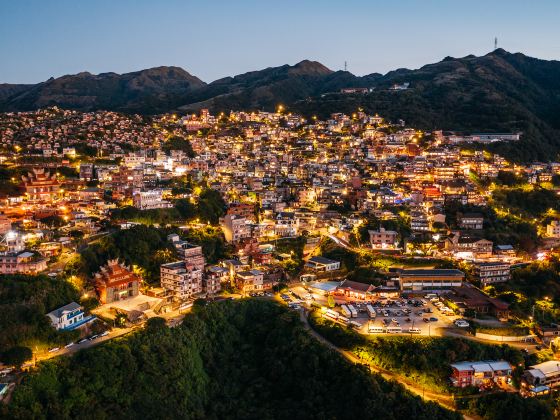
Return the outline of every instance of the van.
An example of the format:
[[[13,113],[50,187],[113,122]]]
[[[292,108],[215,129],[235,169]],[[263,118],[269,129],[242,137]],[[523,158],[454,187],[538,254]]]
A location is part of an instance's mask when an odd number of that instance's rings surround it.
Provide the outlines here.
[[[421,329],[416,327],[412,327],[408,329],[408,332],[412,334],[412,333],[416,334],[420,334],[421,333]]]

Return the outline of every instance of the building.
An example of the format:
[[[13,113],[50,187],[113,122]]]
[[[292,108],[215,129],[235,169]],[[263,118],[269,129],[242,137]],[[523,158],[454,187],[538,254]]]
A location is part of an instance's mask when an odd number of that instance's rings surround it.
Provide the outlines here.
[[[176,249],[180,257],[184,260],[187,265],[191,265],[197,269],[203,271],[205,266],[205,259],[202,248],[201,246],[192,244],[187,241],[182,241],[177,234],[172,234],[168,236],[168,240],[172,242]]]
[[[1,213],[0,214],[0,235],[2,235],[6,234],[10,231],[12,227],[11,222],[5,214]]]
[[[556,220],[552,220],[546,227],[546,235],[549,237],[556,238],[560,238],[560,221]]]
[[[169,208],[173,206],[169,201],[163,200],[163,190],[159,189],[152,189],[154,190],[139,191],[133,192],[133,206],[141,210],[143,210]]]
[[[198,269],[191,265],[187,265],[184,261],[177,261],[161,265],[160,270],[161,280],[161,287],[166,291],[166,295],[172,300],[176,302],[181,302],[191,298],[203,292],[203,274],[202,270]]]
[[[94,319],[92,316],[85,316],[82,306],[75,302],[72,302],[47,314],[54,328],[58,330],[72,330]]]
[[[500,319],[505,319],[509,318],[509,304],[498,299],[491,298],[475,287],[467,283],[460,287],[454,287],[451,294],[446,295],[446,300],[449,307],[464,316],[468,310],[478,314],[487,314],[492,315]]]
[[[327,257],[318,256],[317,257],[313,257],[309,259],[305,266],[314,270],[319,271],[328,272],[340,269],[340,262],[326,258]]]
[[[107,262],[107,265],[101,267],[99,272],[94,275],[95,287],[101,304],[105,304],[124,300],[138,295],[141,278],[128,267],[118,262],[118,258]]]
[[[398,280],[400,288],[403,291],[441,290],[448,290],[454,287],[459,287],[462,285],[465,275],[462,271],[454,269],[408,269],[400,271]]]
[[[229,281],[229,275],[230,273],[228,269],[221,266],[213,265],[208,267],[205,273],[203,280],[203,286],[204,292],[211,295],[218,293],[221,289],[221,283],[224,282],[224,283]]]
[[[492,256],[493,244],[491,241],[473,236],[464,234],[455,233],[450,237],[446,239],[445,248],[459,258],[473,259]]]
[[[499,361],[486,361],[472,362],[468,361],[451,364],[452,372],[450,379],[453,386],[458,387],[477,386],[477,387],[493,385],[494,384],[505,385],[511,377],[512,371],[512,366],[506,361],[501,360]]]
[[[244,293],[263,290],[264,286],[264,272],[254,269],[252,270],[242,271],[235,273],[235,281],[238,288]]]
[[[399,234],[395,231],[390,230],[386,230],[382,227],[378,230],[369,230],[368,232],[369,234],[371,247],[374,249],[393,249],[397,247],[398,243],[397,238]]]
[[[523,373],[522,384],[530,389],[533,389],[541,387],[547,387],[548,389],[560,387],[560,360],[551,360],[532,366]]]
[[[497,261],[499,262],[476,262],[474,265],[475,270],[474,270],[476,278],[480,283],[482,287],[486,286],[490,284],[508,282],[511,278],[511,271],[510,264]]]
[[[36,274],[47,269],[47,259],[40,256],[32,252],[27,251],[15,252],[9,251],[0,253],[0,274],[13,274],[17,273],[30,274]]]
[[[250,227],[245,218],[234,214],[228,214],[220,219],[220,224],[224,233],[226,241],[235,243],[240,241],[242,239],[250,237],[251,235]]]
[[[348,280],[344,280],[336,289],[336,294],[341,294],[348,297],[352,298],[365,299],[371,297],[375,287],[370,284],[361,283]]]
[[[482,230],[483,226],[484,218],[482,214],[478,213],[467,213],[463,214],[457,214],[457,221],[460,228],[468,230]]]
[[[33,202],[51,202],[58,197],[60,186],[60,182],[56,179],[56,174],[52,174],[44,169],[34,168],[32,172],[29,172],[27,176],[24,175],[21,177],[22,181],[22,185],[25,190],[25,195],[27,200]]]

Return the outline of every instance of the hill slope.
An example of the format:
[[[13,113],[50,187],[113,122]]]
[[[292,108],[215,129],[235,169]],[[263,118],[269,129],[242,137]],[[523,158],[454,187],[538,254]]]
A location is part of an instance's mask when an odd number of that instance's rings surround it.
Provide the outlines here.
[[[0,102],[0,110],[8,111],[15,110],[31,110],[56,105],[60,107],[86,111],[100,109],[144,113],[163,112],[180,105],[184,97],[190,92],[205,86],[204,82],[178,67],[159,67],[120,75],[115,73],[104,73],[97,75],[85,72],[74,75],[67,75],[23,88],[11,88],[15,92],[10,95],[0,94],[0,101],[3,95],[5,99]]]
[[[63,358],[42,364],[38,372],[26,378],[17,386],[11,402],[0,414],[12,419],[45,418],[82,418],[86,412],[91,418],[216,419],[321,419],[366,418],[389,419],[401,418],[428,419],[459,419],[460,415],[448,411],[433,403],[411,395],[399,385],[351,364],[332,351],[323,347],[307,334],[297,316],[270,302],[252,300],[243,302],[218,302],[203,308],[196,308],[185,319],[183,326],[171,329],[151,319],[146,330],[78,353],[70,358]]]

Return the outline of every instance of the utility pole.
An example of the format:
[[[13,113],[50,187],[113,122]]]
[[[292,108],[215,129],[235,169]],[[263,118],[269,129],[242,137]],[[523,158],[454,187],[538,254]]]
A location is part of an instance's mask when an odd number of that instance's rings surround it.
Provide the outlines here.
[[[498,43],[498,39],[499,38],[495,37],[494,42],[494,49],[495,51],[498,47],[497,48]]]
[[[347,71],[347,61],[345,61],[344,64],[344,71]]]

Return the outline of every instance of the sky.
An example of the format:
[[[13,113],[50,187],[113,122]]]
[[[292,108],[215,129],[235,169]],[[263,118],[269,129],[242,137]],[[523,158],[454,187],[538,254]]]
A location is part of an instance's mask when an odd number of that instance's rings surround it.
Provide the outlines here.
[[[86,71],[93,73],[110,72],[124,73],[163,65],[178,66],[207,82],[223,77],[285,64],[294,64],[304,59],[317,60],[333,70],[343,69],[346,60],[349,71],[357,75],[386,72],[398,68],[417,68],[448,56],[461,57],[470,54],[481,55],[493,50],[494,37],[498,37],[498,46],[512,52],[521,52],[538,58],[560,60],[560,0],[521,1],[517,0],[346,0],[342,1],[320,0],[231,0],[227,1],[197,0],[0,0],[0,83],[35,83],[54,77]]]

